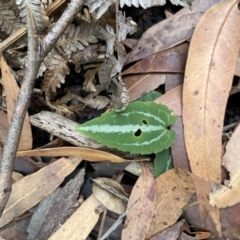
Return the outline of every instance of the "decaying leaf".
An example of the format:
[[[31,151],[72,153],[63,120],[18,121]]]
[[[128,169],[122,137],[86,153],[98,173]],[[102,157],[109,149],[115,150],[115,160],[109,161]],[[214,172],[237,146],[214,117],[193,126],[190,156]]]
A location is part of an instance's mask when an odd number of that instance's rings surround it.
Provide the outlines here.
[[[149,229],[151,220],[154,213],[154,209],[156,201],[156,183],[151,173],[147,167],[143,164],[143,173],[138,179],[131,193],[128,203],[128,208],[134,204],[134,202],[138,201],[131,209],[127,215],[128,222],[127,220],[127,227],[124,228],[122,232],[122,240],[128,239],[137,240],[141,239],[145,239],[146,236]]]
[[[191,40],[186,68],[183,92],[183,117],[185,140],[186,147],[192,172],[207,181],[220,183],[221,179],[221,169],[222,133],[224,114],[229,92],[231,88],[234,71],[239,49],[240,29],[240,25],[236,25],[236,22],[240,21],[240,16],[238,8],[238,1],[231,0],[216,5],[207,11],[199,23],[195,31]],[[232,36],[231,41],[229,41],[229,36]]]
[[[61,227],[61,228],[50,237],[49,240],[86,240],[89,234],[97,222],[99,218],[99,216],[105,209],[105,208],[97,198],[93,195],[91,195],[74,213]]]
[[[16,81],[14,76],[12,73],[10,68],[2,55],[1,56],[1,69],[3,80],[4,87],[6,95],[7,105],[7,109],[8,119],[9,123],[10,123],[14,109],[14,106],[18,96],[19,92],[19,88]],[[18,150],[27,150],[32,149],[32,133],[31,126],[29,122],[29,117],[28,113],[27,113],[24,121],[20,140]]]
[[[107,209],[111,211],[119,214],[123,214],[126,210],[128,200],[128,196],[125,192],[123,188],[120,184],[113,180],[108,178],[95,178],[97,179],[92,179],[93,183],[92,186],[92,190],[94,195]]]
[[[125,111],[119,113],[115,111],[117,109],[112,109],[112,111],[105,113],[99,117],[89,121],[77,127],[77,130],[89,137],[112,148],[116,148],[123,151],[128,151],[132,153],[150,154],[159,152],[169,147],[174,140],[175,136],[174,132],[168,130],[167,127],[175,123],[176,118],[166,106],[150,102],[145,103],[136,101],[129,104]]]
[[[37,172],[33,174],[29,175],[25,177],[13,184],[12,188],[12,192],[0,220],[0,227],[4,226],[16,217],[20,215],[34,206],[38,203],[45,197],[53,191],[60,185],[64,178],[72,172],[77,166],[81,161],[81,159],[77,158],[70,159],[62,158],[57,161],[41,169]]]
[[[156,178],[157,188],[157,194],[156,205],[155,209],[150,228],[148,233],[147,238],[149,238],[166,229],[175,223],[179,217],[182,213],[182,209],[187,203],[191,197],[195,192],[195,188],[191,178],[186,170],[182,169],[171,169],[163,174]]]

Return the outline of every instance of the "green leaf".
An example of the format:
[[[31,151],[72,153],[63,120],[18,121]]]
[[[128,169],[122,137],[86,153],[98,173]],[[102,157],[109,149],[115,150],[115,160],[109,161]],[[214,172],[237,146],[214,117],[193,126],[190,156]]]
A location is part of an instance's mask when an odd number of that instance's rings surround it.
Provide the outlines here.
[[[130,103],[124,112],[116,112],[114,108],[109,112],[105,113],[101,116],[85,123],[77,127],[77,130],[89,137],[109,147],[133,153],[147,154],[159,152],[170,147],[175,138],[175,133],[166,128],[175,123],[176,119],[171,110],[169,110],[166,106],[152,102],[146,102],[146,103],[137,101]]]
[[[156,154],[154,161],[154,174],[155,178],[156,178],[160,175],[168,170],[173,168],[173,163],[170,148],[167,149],[163,151]]]
[[[145,94],[137,99],[137,101],[147,102],[148,101],[153,101],[162,96],[163,95],[159,92],[155,91],[150,91],[149,93]]]

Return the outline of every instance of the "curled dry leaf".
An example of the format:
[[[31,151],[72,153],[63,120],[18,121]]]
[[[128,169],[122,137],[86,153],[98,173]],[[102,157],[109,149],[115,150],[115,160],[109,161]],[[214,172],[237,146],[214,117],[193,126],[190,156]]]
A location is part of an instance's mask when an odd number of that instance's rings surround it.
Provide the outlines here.
[[[117,182],[111,179],[107,178],[95,178],[97,179],[92,179],[93,182],[92,189],[94,195],[107,209],[111,211],[119,214],[123,214],[126,210],[128,200],[128,196],[121,185]]]
[[[221,167],[222,135],[223,122],[228,95],[231,88],[234,71],[239,49],[240,29],[240,25],[236,25],[236,22],[240,21],[240,16],[238,8],[238,1],[232,0],[215,5],[208,11],[207,11],[199,23],[193,35],[190,46],[185,75],[183,94],[183,117],[185,140],[186,147],[192,172],[207,181],[220,183],[221,179]],[[231,35],[231,41],[228,40]]]
[[[4,87],[6,95],[7,105],[7,109],[8,119],[9,123],[11,120],[15,104],[16,101],[19,93],[19,88],[13,74],[12,75],[11,69],[8,65],[3,56],[1,54],[1,69]],[[29,118],[28,113],[27,113],[23,124],[21,136],[19,145],[18,150],[27,150],[32,149],[32,133],[31,126],[29,122]]]
[[[88,148],[74,147],[62,147],[60,148],[52,148],[40,149],[25,151],[21,151],[17,152],[17,157],[30,156],[34,157],[41,156],[39,157],[46,156],[56,157],[59,156],[72,156],[81,158],[88,161],[98,162],[105,161],[120,162],[124,162],[129,161],[115,155],[107,152]]]
[[[157,103],[160,103],[167,106],[171,109],[172,109],[175,115],[180,116],[182,115],[182,85],[178,86],[169,91],[154,101]]]
[[[123,76],[123,82],[125,85],[128,91],[129,99],[130,102],[135,100],[142,96],[143,95],[155,89],[159,86],[165,83],[166,75],[165,73],[161,74],[157,73],[151,73],[149,74],[143,74],[131,75]]]
[[[154,213],[150,227],[147,237],[148,238],[152,237],[158,233],[164,230],[174,224],[182,213],[182,208],[187,204],[189,200],[195,192],[195,188],[191,178],[186,170],[182,169],[171,169],[163,174],[156,178],[157,190],[157,198]]]
[[[229,141],[226,146],[226,151],[222,159],[223,165],[229,172],[230,174],[230,181],[226,181],[226,182],[225,186],[221,185],[210,194],[210,204],[215,205],[219,208],[223,208],[232,206],[240,202],[240,194],[239,190],[240,178],[240,156],[239,147],[240,129],[240,125],[238,125]]]
[[[65,177],[71,173],[77,166],[82,160],[78,158],[70,159],[62,158],[57,161],[43,168],[37,172],[33,174],[27,176],[14,183],[12,187],[12,192],[0,220],[0,227],[4,226],[16,217],[27,211],[41,201],[45,197],[52,192],[61,184]]]
[[[122,238],[120,239],[126,240],[124,239],[140,240],[145,238],[149,229],[150,224],[154,211],[155,204],[156,200],[156,183],[151,173],[147,167],[143,164],[143,172],[137,181],[134,187],[130,196],[128,204],[128,208],[133,205],[137,201],[138,201],[130,210],[127,215],[128,222],[127,223],[127,227],[123,229],[122,234]]]
[[[59,230],[52,235],[49,239],[50,240],[85,240],[94,227],[97,222],[99,218],[99,216],[105,209],[105,208],[97,198],[93,195],[91,195],[74,213],[60,228]]]

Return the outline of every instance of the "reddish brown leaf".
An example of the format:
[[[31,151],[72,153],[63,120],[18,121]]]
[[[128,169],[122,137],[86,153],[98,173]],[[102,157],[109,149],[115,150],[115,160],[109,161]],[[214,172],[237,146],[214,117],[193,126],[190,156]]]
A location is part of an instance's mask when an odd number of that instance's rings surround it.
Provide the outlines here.
[[[154,101],[157,103],[160,103],[165,105],[172,109],[175,115],[180,116],[182,115],[182,85],[179,86],[174,88],[163,95]]]
[[[183,84],[184,76],[183,74],[179,74],[175,73],[176,74],[168,73],[166,78],[165,87],[165,92],[167,92],[176,87]]]
[[[123,76],[123,81],[128,91],[129,97],[129,101],[133,101],[145,94],[155,89],[159,86],[165,83],[166,74],[154,73],[150,73],[152,74],[143,74],[131,75]]]
[[[122,240],[129,239],[144,240],[146,236],[149,229],[151,220],[154,212],[156,197],[156,183],[151,173],[145,165],[143,165],[143,172],[137,181],[134,187],[130,196],[127,209],[128,208],[133,205],[134,202],[138,201],[130,210],[127,215],[128,222],[127,223],[127,227],[123,229],[122,234]]]
[[[183,118],[179,117],[178,118],[175,124],[170,127],[172,131],[174,131],[176,134],[176,138],[172,145],[171,146],[171,151],[173,159],[173,164],[175,168],[182,168],[187,170],[190,171],[189,161],[188,158],[185,146],[184,139],[184,135],[182,119]]]
[[[124,75],[128,74],[141,73],[154,73],[159,72],[157,73],[163,72],[182,73],[184,72],[187,58],[188,49],[188,45],[189,44],[185,43],[180,45],[163,52],[161,52],[153,56],[148,57],[137,63],[122,73]]]
[[[185,75],[183,94],[183,117],[185,140],[186,147],[192,172],[205,180],[220,183],[221,179],[221,152],[223,120],[225,112],[225,108],[232,81],[239,48],[240,30],[240,25],[235,23],[240,21],[240,16],[238,8],[238,1],[232,0],[220,3],[214,6],[204,15],[194,32],[190,46]],[[231,41],[228,39],[231,35]]]

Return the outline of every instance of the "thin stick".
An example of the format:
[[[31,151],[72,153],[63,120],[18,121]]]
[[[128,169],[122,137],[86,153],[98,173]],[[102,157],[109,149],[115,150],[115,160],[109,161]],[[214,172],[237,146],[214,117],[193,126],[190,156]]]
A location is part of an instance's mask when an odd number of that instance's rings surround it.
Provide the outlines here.
[[[35,26],[31,11],[29,7],[28,24],[28,62],[26,70],[26,74],[17,100],[15,106],[13,113],[5,146],[4,148],[2,162],[0,170],[0,216],[1,216],[6,205],[9,197],[11,193],[12,186],[12,182],[11,180],[13,164],[16,154],[20,139],[23,124],[25,116],[29,106],[33,89],[39,68],[44,58],[54,46],[57,41],[63,32],[66,28],[73,20],[75,16],[79,11],[83,4],[83,0],[72,0],[56,24],[41,42],[35,32]]]

